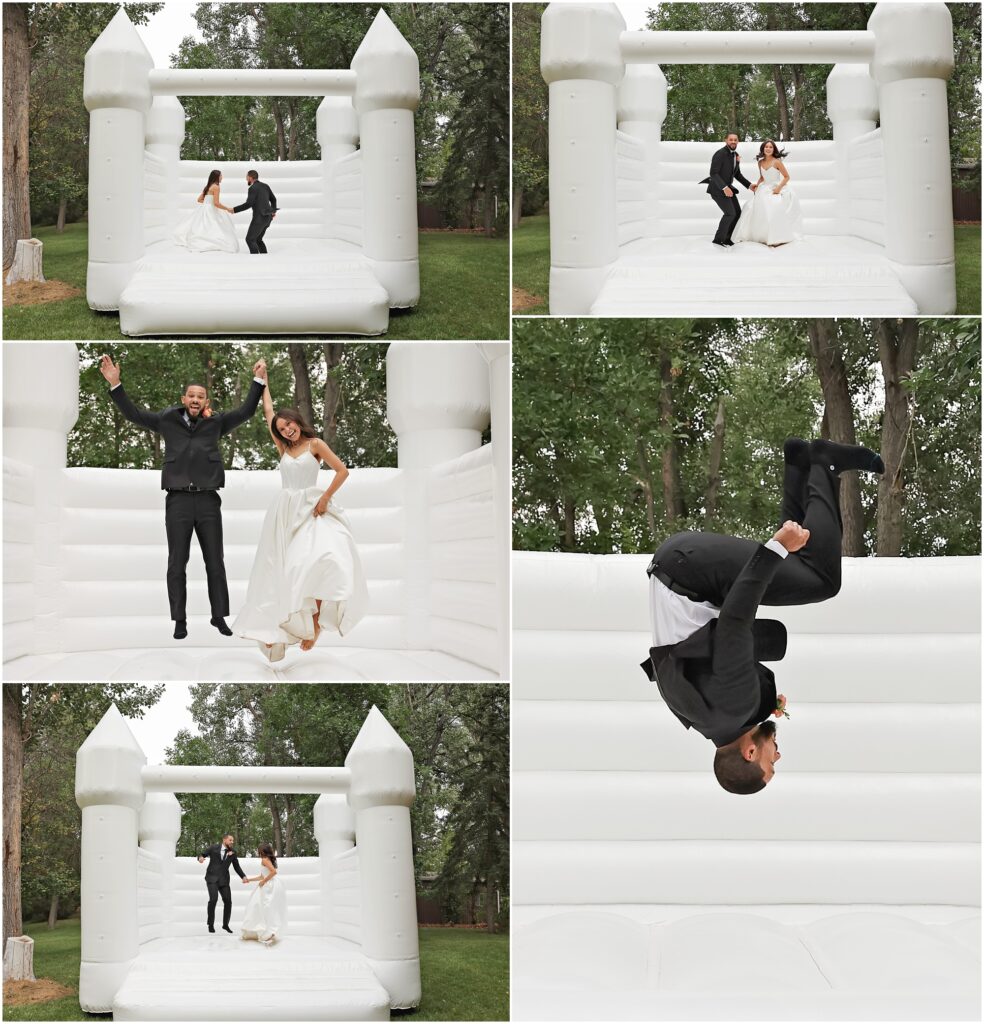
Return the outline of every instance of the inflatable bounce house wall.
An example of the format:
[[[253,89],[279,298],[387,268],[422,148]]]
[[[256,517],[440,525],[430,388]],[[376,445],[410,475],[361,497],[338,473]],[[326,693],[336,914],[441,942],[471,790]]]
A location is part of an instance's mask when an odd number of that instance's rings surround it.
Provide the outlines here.
[[[614,3],[550,3],[542,18],[541,70],[549,86],[551,312],[555,314],[642,315],[892,315],[953,313],[956,307],[946,83],[953,69],[952,21],[944,3],[877,3],[866,31],[796,32],[628,32]],[[791,63],[835,64],[827,80],[827,112],[833,128],[833,140],[790,143],[787,166],[804,214],[804,240],[778,249],[742,244],[729,258],[710,243],[721,213],[699,182],[707,176],[712,153],[723,144],[661,140],[670,95],[660,63]],[[757,142],[738,146],[745,176],[755,182]]]
[[[85,59],[84,100],[90,114],[88,303],[92,309],[118,311],[123,334],[274,334],[335,333],[376,336],[387,331],[389,309],[415,306],[419,298],[414,113],[420,96],[417,55],[381,9],[346,71],[157,69],[122,7],[88,52]],[[320,160],[274,162],[181,161],[185,117],[179,95],[295,95],[324,97],[316,115]],[[171,241],[174,228],[191,211],[211,168],[223,171],[222,195],[227,206],[246,198],[245,171],[254,167],[278,197],[279,211],[267,238],[271,252],[264,260],[251,259],[243,242],[238,253],[192,253]],[[248,211],[233,221],[244,238]]]
[[[755,796],[734,796],[720,789],[712,773],[713,746],[682,728],[638,667],[650,647],[646,556],[595,556],[519,553],[514,555],[513,806],[513,1020],[976,1020],[980,1014],[980,566],[978,558],[845,559],[842,593],[828,604],[769,610],[789,627],[788,656],[774,668],[792,717],[777,726],[781,759],[774,782]]]
[[[146,758],[114,704],[82,745],[77,753],[76,798],[82,813],[80,1006],[89,1013],[113,1013],[114,1020],[390,1020],[390,1009],[418,1006],[421,992],[409,807],[415,794],[412,753],[376,707],[372,709],[341,768],[301,768],[146,766]],[[313,809],[319,856],[282,859],[278,865],[289,898],[285,933],[272,948],[205,930],[204,870],[195,857],[175,857],[183,813],[174,792],[320,793]],[[237,927],[254,886],[244,887],[234,875],[232,929]],[[247,877],[260,872],[257,858],[241,858]]]
[[[189,638],[179,644],[171,642],[165,589],[166,549],[162,493],[158,471],[66,468],[66,439],[78,415],[78,354],[73,344],[46,343],[4,347],[4,670],[7,678],[90,679],[493,679],[508,675],[509,439],[508,343],[393,343],[387,351],[387,417],[399,440],[398,469],[353,469],[340,494],[362,556],[370,594],[369,614],[344,638],[325,633],[313,652],[300,655],[294,647],[283,662],[270,666],[251,643],[221,636],[210,626],[204,567],[196,544],[188,568]],[[222,492],[225,552],[233,616],[242,604],[263,517],[280,486],[279,471],[231,469]],[[493,442],[481,444],[492,415]]]

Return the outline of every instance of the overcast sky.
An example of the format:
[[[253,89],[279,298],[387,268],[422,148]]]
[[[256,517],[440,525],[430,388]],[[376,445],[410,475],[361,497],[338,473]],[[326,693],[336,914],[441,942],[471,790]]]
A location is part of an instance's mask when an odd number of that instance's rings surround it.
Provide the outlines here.
[[[202,39],[193,17],[197,4],[183,0],[167,0],[162,9],[151,17],[146,26],[137,26],[137,31],[153,57],[155,66],[164,68],[172,66],[171,55],[176,54],[183,38],[188,35]]]
[[[146,711],[142,719],[127,719],[130,729],[146,756],[148,765],[163,764],[165,747],[172,745],[176,733],[183,728],[189,729],[194,735],[198,732],[187,709],[191,701],[189,684],[167,682],[161,698],[155,706]]]
[[[648,9],[657,7],[655,0],[619,0],[616,5],[624,18],[627,31],[645,30],[647,23],[646,13]]]

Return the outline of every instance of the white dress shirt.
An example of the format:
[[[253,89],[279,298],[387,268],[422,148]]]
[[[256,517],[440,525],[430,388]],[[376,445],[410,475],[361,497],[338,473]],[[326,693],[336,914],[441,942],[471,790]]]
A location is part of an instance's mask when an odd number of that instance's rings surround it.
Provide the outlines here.
[[[663,647],[682,642],[719,615],[720,609],[709,602],[697,602],[671,590],[654,575],[649,577],[652,647]],[[789,552],[778,542],[771,538],[763,546],[785,558]]]

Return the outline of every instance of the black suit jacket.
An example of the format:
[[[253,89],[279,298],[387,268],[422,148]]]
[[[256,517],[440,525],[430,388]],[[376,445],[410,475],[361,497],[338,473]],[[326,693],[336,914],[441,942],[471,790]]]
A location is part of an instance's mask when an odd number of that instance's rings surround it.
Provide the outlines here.
[[[277,202],[276,197],[268,185],[256,179],[249,187],[246,200],[243,204],[234,207],[235,212],[241,212],[247,209],[252,209],[253,220],[263,217],[270,217],[277,212]]]
[[[205,877],[206,882],[215,882],[222,886],[228,886],[230,881],[230,866],[234,869],[241,879],[247,877],[239,864],[237,856],[234,849],[228,852],[224,862],[221,857],[222,843],[216,843],[205,848],[200,855],[208,859]]]
[[[735,179],[741,182],[747,189],[751,189],[751,184],[743,175],[740,170],[740,165],[736,157],[737,151],[732,151],[725,146],[714,153],[711,163],[709,177],[704,179],[700,183],[707,184],[707,193],[722,192],[725,187],[732,187]]]
[[[779,555],[760,544],[732,585],[720,609],[720,616],[677,644],[650,649],[650,657],[641,665],[650,680],[656,682],[665,703],[687,729],[693,728],[720,747],[733,741],[748,729],[769,717],[775,711],[777,698],[774,674],[756,659],[781,660],[785,653],[786,631],[780,622],[755,619],[756,611],[773,576],[782,560]]]
[[[246,400],[240,408],[199,418],[188,425],[183,406],[175,406],[155,413],[135,406],[121,385],[111,390],[111,397],[126,418],[137,425],[160,433],[165,443],[164,463],[162,469],[162,489],[183,489],[192,486],[204,490],[220,489],[224,484],[224,468],[218,443],[220,438],[245,422],[255,413],[265,386],[254,380]]]

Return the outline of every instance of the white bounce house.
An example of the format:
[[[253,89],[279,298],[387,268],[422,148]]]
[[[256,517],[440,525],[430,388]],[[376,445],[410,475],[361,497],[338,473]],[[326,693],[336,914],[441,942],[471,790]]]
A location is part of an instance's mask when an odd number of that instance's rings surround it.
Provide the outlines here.
[[[416,306],[419,296],[414,115],[419,99],[418,57],[381,9],[347,70],[273,69],[158,69],[121,7],[85,57],[84,102],[90,113],[87,300],[91,309],[119,312],[121,333],[133,336],[153,334],[324,334],[380,335],[388,329],[389,309]],[[192,161],[180,159],[186,116],[177,96],[227,95],[323,96],[316,118],[321,159],[274,162]],[[279,211],[266,237],[270,252],[264,259],[252,258],[242,240],[239,253],[192,253],[172,243],[173,228],[192,210],[212,168],[223,171],[222,199],[229,206],[246,200],[245,171],[254,167],[277,195]],[[240,239],[244,239],[250,213],[233,218]]]
[[[371,711],[340,768],[151,766],[114,704],[79,748],[76,766],[76,799],[82,811],[80,1006],[89,1013],[113,1013],[115,1020],[339,1021],[390,1020],[390,1008],[412,1008],[421,1002],[416,905],[409,808],[415,795],[412,753],[375,706]],[[277,866],[289,896],[285,936],[270,948],[205,928],[206,892],[203,867],[195,857],[176,857],[182,811],[174,793],[319,793],[313,814],[318,857],[283,858]],[[245,887],[232,875],[232,927],[235,934],[254,885]],[[243,857],[240,862],[248,877],[260,873],[259,859]],[[217,839],[229,823],[216,823]]]
[[[727,794],[712,776],[713,745],[681,727],[639,667],[650,646],[646,556],[515,553],[514,562],[512,1020],[980,1020],[980,562],[978,558],[845,559],[842,592],[830,602],[809,607],[762,609],[789,628],[788,656],[772,667],[792,717],[777,724],[781,758],[774,781],[754,797]]]
[[[354,468],[337,498],[349,517],[369,586],[369,612],[344,638],[326,632],[311,653],[290,647],[286,660],[271,666],[251,642],[220,636],[210,624],[204,567],[195,543],[188,568],[189,637],[172,641],[165,585],[164,496],[158,471],[67,467],[67,437],[78,417],[78,354],[74,344],[47,342],[3,346],[4,674],[6,679],[105,680],[115,679],[482,680],[509,677],[509,343],[392,343],[387,350],[387,417],[398,438],[398,468]],[[263,518],[281,485],[278,470],[229,469],[222,492],[225,558],[233,617],[242,605]],[[481,443],[491,416],[492,442]]]
[[[542,17],[541,71],[549,86],[551,313],[569,315],[900,315],[954,313],[956,300],[946,84],[954,64],[950,14],[943,2],[878,2],[865,31],[739,32],[628,31],[614,3],[551,3]],[[724,143],[662,141],[662,126],[673,98],[659,64],[770,63],[835,64],[827,80],[827,112],[833,127],[833,140],[789,142],[787,166],[804,214],[804,239],[775,249],[748,243],[727,251],[710,244],[721,213],[699,182],[707,176],[712,153]],[[755,182],[758,141],[738,146],[744,175]],[[742,204],[751,195],[739,187]]]

